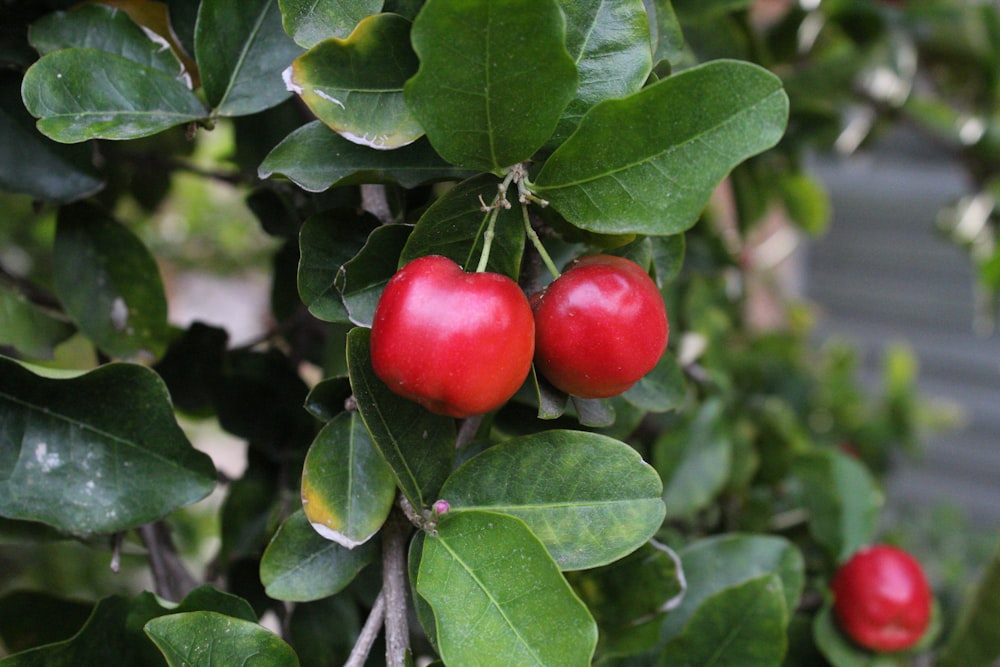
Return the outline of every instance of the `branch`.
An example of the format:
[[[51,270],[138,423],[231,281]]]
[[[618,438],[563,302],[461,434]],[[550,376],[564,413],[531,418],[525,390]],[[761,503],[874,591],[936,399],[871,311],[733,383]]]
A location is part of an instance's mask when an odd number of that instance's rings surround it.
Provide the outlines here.
[[[385,592],[383,588],[376,598],[373,606],[349,657],[343,667],[363,667],[385,618]]]
[[[386,603],[385,618],[386,661],[387,667],[404,667],[409,646],[409,635],[407,611],[406,582],[406,546],[411,527],[409,522],[398,508],[394,508],[385,525],[382,541],[383,563],[383,591]]]
[[[386,186],[379,184],[362,184],[360,187],[362,208],[378,219],[381,224],[389,224],[393,222],[393,215],[388,200]]]
[[[151,570],[156,594],[168,601],[179,602],[199,583],[189,572],[177,552],[168,528],[162,520],[138,527],[138,534],[148,552]]]

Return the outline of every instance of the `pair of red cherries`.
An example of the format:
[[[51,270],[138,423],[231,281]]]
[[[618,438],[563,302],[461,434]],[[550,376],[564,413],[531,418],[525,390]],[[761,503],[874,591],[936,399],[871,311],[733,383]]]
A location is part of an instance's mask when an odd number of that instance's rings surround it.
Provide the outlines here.
[[[534,361],[537,370],[555,387],[571,395],[583,398],[605,398],[623,393],[656,365],[666,348],[669,328],[662,296],[650,276],[634,261],[611,255],[590,255],[575,260],[548,286],[528,299],[511,278],[492,272],[467,273],[451,259],[431,254],[409,262],[389,280],[376,308],[371,335],[371,358],[375,373],[393,392],[419,403],[432,412],[461,419],[500,408],[522,386]]]

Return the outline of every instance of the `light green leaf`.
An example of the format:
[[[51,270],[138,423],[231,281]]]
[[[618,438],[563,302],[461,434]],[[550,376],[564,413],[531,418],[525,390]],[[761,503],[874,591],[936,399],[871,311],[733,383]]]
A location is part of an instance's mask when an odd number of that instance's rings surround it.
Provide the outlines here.
[[[693,614],[681,633],[667,643],[661,652],[660,667],[685,667],[691,665],[710,667],[780,667],[787,647],[786,627],[789,619],[780,577],[775,574],[767,574],[723,590],[706,599]]]
[[[53,256],[53,283],[55,291],[67,314],[96,346],[110,356],[121,359],[149,361],[160,357],[165,350],[169,332],[167,320],[167,300],[156,262],[143,243],[130,231],[99,209],[88,204],[78,204],[59,210]]]
[[[199,8],[195,36],[195,52],[204,91],[214,115],[235,116],[252,114],[277,105],[291,95],[280,75],[302,51],[284,32],[277,0],[203,0]]]
[[[348,322],[349,318],[339,290],[335,287],[335,281],[343,266],[363,248],[371,231],[375,229],[378,223],[374,217],[366,213],[359,215],[354,211],[335,209],[311,216],[303,224],[300,231],[300,255],[297,279],[299,295],[311,314],[324,321]]]
[[[566,47],[577,66],[578,84],[575,96],[564,111],[549,145],[556,146],[567,138],[577,126],[586,111],[599,102],[609,99],[621,98],[636,92],[642,87],[652,68],[649,22],[642,0],[558,0],[565,15],[567,24]]]
[[[871,543],[876,534],[879,513],[883,503],[883,496],[870,472],[864,465],[851,456],[834,449],[817,449],[801,455],[793,462],[791,474],[799,483],[802,489],[802,500],[810,514],[809,529],[814,538],[825,547],[833,561],[842,562],[861,547]]]
[[[174,418],[166,388],[154,372],[139,365],[112,363],[72,379],[56,380],[36,376],[13,361],[0,358],[0,516],[42,522],[75,534],[122,531],[159,519],[179,507],[201,500],[213,489],[216,476],[210,457],[192,448]]]
[[[458,184],[440,197],[422,214],[402,251],[399,261],[399,267],[420,256],[435,254],[448,257],[468,271],[476,269],[482,249],[488,215],[482,209],[481,200],[490,203],[497,194],[498,179],[492,175],[484,174]],[[525,240],[525,230],[519,207],[501,208],[498,212],[487,270],[504,274],[516,280],[519,275]]]
[[[473,665],[477,667],[535,665],[575,667],[589,663],[597,640],[597,628],[586,609],[573,592],[545,550],[523,522],[511,516],[486,512],[468,512],[448,517],[439,524],[437,536],[425,539],[417,582],[417,591],[432,607],[436,621],[437,641],[443,661],[450,666]]]
[[[378,14],[364,19],[346,39],[331,38],[323,41],[296,59],[285,76],[287,86],[298,94],[314,114],[329,127],[351,142],[376,149],[394,149],[411,143],[423,135],[423,129],[407,108],[403,98],[403,85],[417,70],[418,60],[410,45],[410,21],[394,14]]]
[[[586,230],[605,233],[677,234],[694,224],[715,187],[733,167],[746,158],[775,145],[782,135],[788,115],[788,100],[777,77],[756,65],[739,61],[716,61],[675,74],[626,98],[602,102],[588,112],[573,135],[546,161],[535,182],[535,190],[570,222]]]
[[[442,483],[451,471],[455,450],[455,420],[431,413],[416,403],[396,395],[378,379],[371,366],[370,353],[370,329],[355,328],[348,334],[348,363],[351,381],[359,411],[372,437],[374,443],[391,468],[398,487],[414,508],[424,508],[437,499]]]
[[[234,665],[269,667],[299,667],[299,661],[291,647],[270,631],[255,623],[210,611],[197,611],[166,615],[149,621],[144,627],[146,633],[162,652],[170,667],[226,667]]]
[[[302,510],[298,510],[289,516],[281,525],[264,552],[260,566],[260,576],[267,595],[275,599],[300,602],[316,600],[336,594],[345,588],[365,566],[373,560],[377,552],[373,542],[351,550],[318,534]]]
[[[344,412],[333,419],[321,430],[307,453],[302,476],[301,494],[305,516],[320,535],[350,549],[366,542],[376,533],[388,516],[395,498],[396,488],[391,470],[375,448],[360,416],[355,412]]]
[[[680,554],[688,587],[681,605],[667,616],[662,628],[662,638],[668,639],[678,635],[702,603],[716,593],[768,574],[776,574],[781,578],[785,609],[793,609],[797,607],[804,583],[804,563],[802,555],[794,545],[781,537],[730,533],[696,541],[683,549]]]
[[[976,586],[967,592],[957,622],[937,660],[936,667],[989,667],[1000,657],[1000,596],[996,595],[1000,587],[1000,548],[998,548],[986,566]]]
[[[513,165],[527,159],[547,141],[576,88],[576,68],[565,47],[565,21],[555,0],[428,0],[412,26],[412,44],[420,59],[420,70],[405,86],[405,100],[427,133],[432,144],[444,159],[460,166],[501,174]]]
[[[666,505],[667,516],[673,518],[688,516],[708,505],[725,486],[729,478],[733,454],[732,443],[725,429],[723,406],[719,401],[708,401],[702,405],[691,420],[665,429],[654,444],[654,464],[664,482],[663,498]]]
[[[48,311],[32,303],[22,296],[0,287],[0,346],[5,345],[10,346],[27,357],[48,359],[52,357],[55,346],[69,338],[75,331],[75,327],[59,314]]]
[[[523,520],[545,546],[562,570],[591,568],[609,563],[629,553],[648,541],[662,523],[661,483],[654,469],[644,462],[633,448],[609,437],[594,433],[552,430],[513,439],[491,447],[464,464],[450,476],[439,495],[451,504],[450,514],[459,514],[484,510],[509,514]]]
[[[362,19],[381,10],[384,0],[279,0],[285,31],[303,48],[311,48],[321,41],[330,37],[343,38],[350,34]]]
[[[68,48],[79,47],[96,49],[121,56],[147,67],[161,71],[176,78],[183,74],[183,66],[166,43],[155,40],[129,17],[128,13],[109,6],[97,4],[80,5],[70,11],[49,13],[30,26],[28,36],[30,43],[42,55]]]
[[[290,134],[269,153],[259,167],[258,174],[262,179],[277,175],[285,176],[304,189],[311,192],[322,192],[333,186],[363,183],[397,183],[405,188],[411,188],[426,182],[464,178],[469,172],[457,168],[441,159],[426,140],[419,140],[414,143],[389,152],[376,150],[348,141],[319,121],[314,121],[299,128]]]
[[[22,84],[22,96],[29,113],[38,119],[37,128],[46,136],[63,143],[76,143],[94,138],[115,139],[133,139],[154,134],[175,126],[200,120],[206,116],[205,108],[194,94],[175,77],[156,69],[144,66],[121,56],[94,49],[73,48],[59,51],[43,56],[26,71]]]

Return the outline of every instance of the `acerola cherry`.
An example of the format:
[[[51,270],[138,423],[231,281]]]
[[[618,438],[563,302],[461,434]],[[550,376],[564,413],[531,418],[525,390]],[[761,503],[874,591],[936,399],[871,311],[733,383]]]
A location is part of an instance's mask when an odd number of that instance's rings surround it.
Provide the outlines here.
[[[554,386],[572,395],[584,398],[603,398],[623,393],[657,364],[667,345],[669,327],[663,300],[654,282],[639,265],[628,259],[607,255],[592,255],[576,260],[546,288],[532,297],[536,328],[535,366]]]
[[[534,324],[530,305],[518,285],[506,276],[490,272],[467,273],[449,258],[433,255],[419,258],[408,263],[390,279],[377,305],[371,332],[371,359],[375,373],[395,393],[419,403],[432,412],[459,418],[485,413],[500,407],[518,390],[530,370],[534,347]]]
[[[833,609],[834,616],[848,636],[861,646],[880,652],[898,651],[912,647],[921,639],[928,627],[931,615],[932,593],[920,563],[905,551],[888,545],[876,545],[859,550],[837,571],[831,583],[831,588],[834,596]]]

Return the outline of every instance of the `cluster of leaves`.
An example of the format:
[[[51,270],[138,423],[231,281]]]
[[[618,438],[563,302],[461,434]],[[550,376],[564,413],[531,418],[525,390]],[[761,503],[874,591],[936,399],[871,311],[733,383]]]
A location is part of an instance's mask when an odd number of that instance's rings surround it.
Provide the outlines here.
[[[258,0],[34,2],[12,0],[0,39],[0,187],[40,202],[27,224],[54,216],[50,242],[34,240],[35,264],[0,277],[0,440],[0,531],[20,540],[111,538],[115,555],[138,540],[149,557],[160,602],[148,594],[101,599],[84,619],[80,605],[37,592],[13,592],[0,600],[1,635],[13,654],[0,664],[236,664],[253,654],[276,664],[334,664],[366,653],[382,620],[389,662],[401,661],[407,647],[450,664],[638,664],[871,665],[886,661],[852,646],[831,622],[824,587],[836,564],[876,537],[881,474],[895,445],[916,439],[918,406],[905,353],[890,357],[883,396],[872,399],[856,385],[850,350],[811,351],[803,325],[764,335],[747,326],[745,239],[774,202],[807,231],[823,227],[823,192],[799,167],[802,148],[843,136],[843,104],[882,52],[891,10],[845,0],[819,10],[792,9],[770,24],[751,11],[750,1],[359,0],[354,3]],[[626,255],[651,271],[668,303],[674,342],[656,369],[621,397],[604,401],[571,400],[533,376],[507,407],[457,424],[390,393],[370,369],[368,329],[381,288],[398,267],[415,257],[440,253],[471,269],[487,247],[487,266],[533,290],[544,282],[534,234],[557,261],[595,250]],[[230,349],[226,330],[196,323],[181,331],[167,324],[167,301],[156,260],[120,214],[127,199],[150,211],[163,203],[175,171],[193,171],[191,139],[224,124],[236,132],[235,169],[205,175],[244,187],[249,207],[280,246],[273,259],[273,336],[251,348]],[[216,469],[178,427],[174,411],[208,419],[249,444],[243,476],[224,480],[218,548],[204,577],[187,575],[169,540],[170,520],[218,486]],[[997,653],[990,613],[994,566],[941,655],[940,664],[986,665]],[[72,371],[38,365],[68,339],[93,348],[96,368]],[[525,200],[482,211],[514,173]],[[708,203],[728,174],[736,221]],[[268,611],[280,619],[282,640],[257,624]],[[407,629],[407,597],[420,625]],[[72,620],[50,627],[52,613]]]

